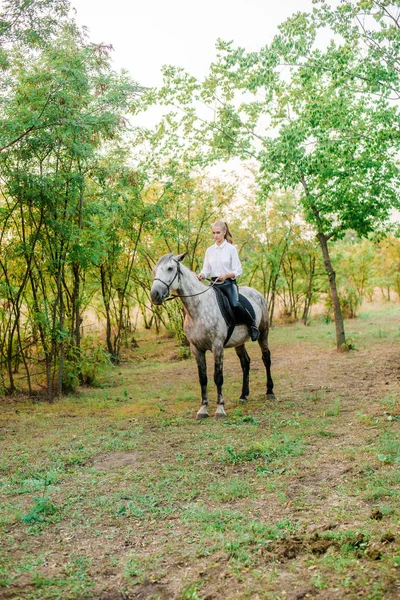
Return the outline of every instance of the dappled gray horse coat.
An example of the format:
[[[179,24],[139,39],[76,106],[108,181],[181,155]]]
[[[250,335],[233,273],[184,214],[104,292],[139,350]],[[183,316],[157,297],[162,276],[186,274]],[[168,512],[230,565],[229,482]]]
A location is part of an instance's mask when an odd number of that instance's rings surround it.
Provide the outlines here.
[[[195,274],[181,263],[186,253],[175,256],[171,253],[160,257],[154,269],[154,279],[151,291],[151,301],[158,306],[171,294],[179,296],[185,308],[184,331],[197,362],[202,398],[202,404],[197,414],[197,418],[208,418],[207,374],[205,353],[208,349],[214,356],[214,381],[217,388],[217,401],[216,418],[225,416],[223,392],[222,394],[224,344],[227,334],[227,326],[219,308],[214,290],[201,283]],[[258,291],[249,287],[239,287],[240,293],[248,299],[254,308],[258,328],[260,332],[258,343],[261,349],[267,377],[267,397],[273,397],[273,383],[271,375],[271,360],[268,345],[268,314],[265,299]],[[244,344],[249,340],[247,325],[237,325],[225,347],[229,348],[234,347],[240,360],[243,374],[243,382],[240,400],[245,402],[249,393],[249,374],[250,360]]]

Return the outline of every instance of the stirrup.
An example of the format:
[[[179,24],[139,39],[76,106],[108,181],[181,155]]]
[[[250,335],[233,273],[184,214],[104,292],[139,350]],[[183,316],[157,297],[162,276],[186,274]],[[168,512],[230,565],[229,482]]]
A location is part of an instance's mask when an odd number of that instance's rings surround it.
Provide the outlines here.
[[[252,341],[257,341],[260,335],[260,333],[256,325],[251,325],[249,329],[249,333]]]

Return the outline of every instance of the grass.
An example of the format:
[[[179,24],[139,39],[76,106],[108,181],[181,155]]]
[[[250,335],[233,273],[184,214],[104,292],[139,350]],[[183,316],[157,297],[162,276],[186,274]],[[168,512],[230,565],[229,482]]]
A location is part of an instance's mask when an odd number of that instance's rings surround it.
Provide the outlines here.
[[[82,389],[79,395],[63,399],[51,405],[20,400],[4,402],[0,420],[0,596],[37,600],[63,598],[149,598],[204,599],[211,596],[232,599],[258,598],[283,600],[290,594],[326,595],[341,598],[397,599],[400,562],[400,469],[398,354],[398,307],[388,307],[346,324],[356,342],[357,351],[339,355],[332,349],[332,325],[315,321],[307,328],[297,325],[275,328],[270,336],[277,401],[264,401],[264,369],[256,345],[248,345],[252,360],[250,401],[245,406],[238,403],[240,384],[235,353],[227,351],[225,364],[228,419],[194,421],[200,398],[194,360],[169,360],[177,352],[172,339],[140,335],[137,361],[110,370],[98,389]],[[213,388],[210,384],[211,403],[215,402]]]

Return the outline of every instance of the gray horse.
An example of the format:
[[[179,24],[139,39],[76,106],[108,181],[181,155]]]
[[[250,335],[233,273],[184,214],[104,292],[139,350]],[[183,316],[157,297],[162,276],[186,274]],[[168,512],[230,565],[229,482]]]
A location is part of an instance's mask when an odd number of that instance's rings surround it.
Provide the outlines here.
[[[184,331],[196,360],[201,388],[202,404],[197,414],[197,419],[208,418],[207,372],[205,352],[210,349],[214,356],[214,381],[217,388],[217,406],[215,417],[226,417],[222,390],[223,382],[223,367],[224,343],[227,336],[227,326],[219,308],[214,290],[210,287],[206,287],[198,280],[196,274],[180,263],[187,253],[175,256],[170,252],[159,259],[153,271],[154,279],[151,291],[152,304],[161,305],[171,294],[180,297],[185,309]],[[265,298],[257,291],[249,287],[240,287],[240,293],[250,301],[254,309],[260,334],[258,341],[262,352],[262,358],[266,369],[267,383],[267,398],[274,398],[270,353],[268,346],[268,316]],[[243,383],[240,401],[245,402],[249,393],[249,377],[250,359],[245,347],[245,342],[249,340],[248,328],[244,325],[237,325],[226,345],[227,348],[234,347],[240,361],[243,373]]]

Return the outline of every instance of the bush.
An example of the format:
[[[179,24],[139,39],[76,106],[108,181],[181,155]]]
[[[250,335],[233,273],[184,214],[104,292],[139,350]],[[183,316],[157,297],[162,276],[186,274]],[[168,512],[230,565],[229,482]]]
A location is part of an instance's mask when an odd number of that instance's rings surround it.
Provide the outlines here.
[[[80,384],[87,385],[95,385],[100,374],[110,362],[109,354],[105,351],[101,341],[96,339],[93,336],[89,335],[82,339],[80,350],[75,347],[69,351],[67,360],[65,362],[63,370],[63,392],[68,393],[75,391]]]
[[[344,318],[352,319],[357,317],[358,312],[361,306],[363,299],[363,297],[357,294],[357,291],[353,288],[350,287],[345,290],[344,289],[340,289],[338,294],[343,317]],[[331,299],[329,294],[326,299],[326,303],[327,311],[326,318],[327,322],[331,322],[333,319],[333,312]]]
[[[103,345],[99,340],[95,340],[92,336],[88,335],[82,340],[79,366],[81,382],[85,385],[94,385],[96,382],[100,374],[110,362],[110,356],[104,349]]]

